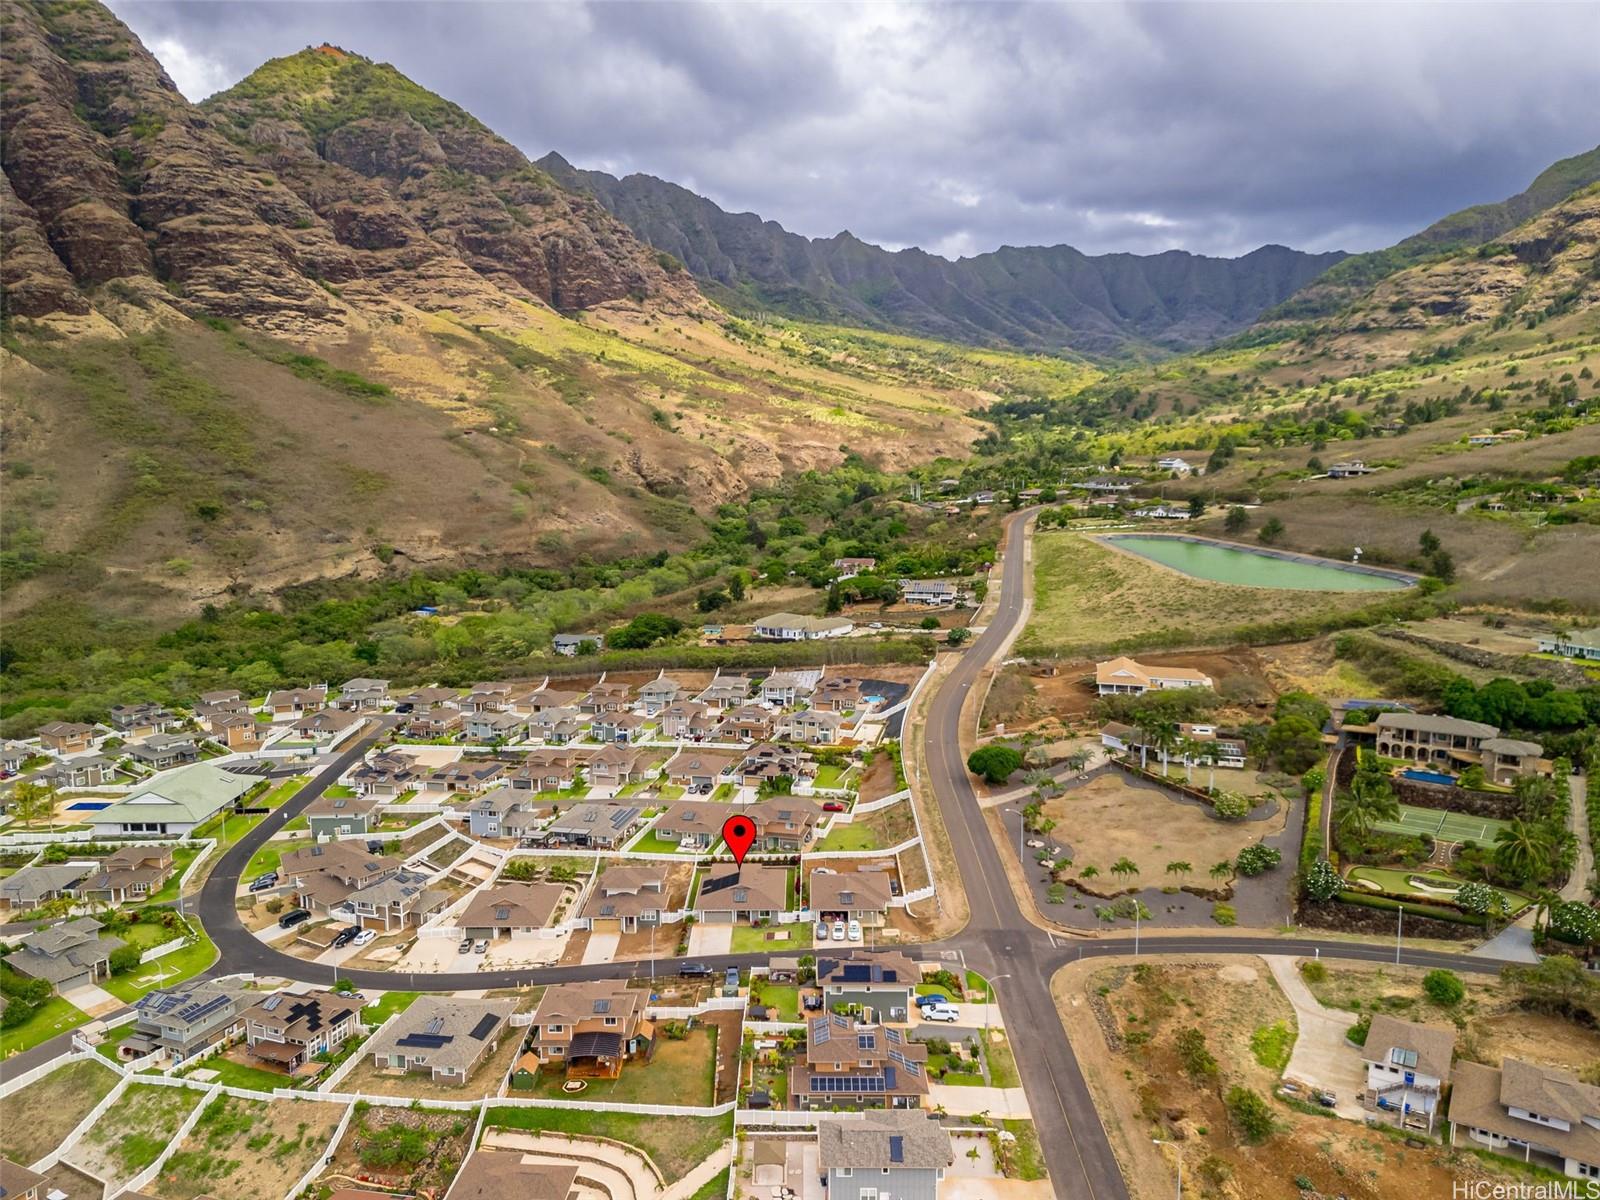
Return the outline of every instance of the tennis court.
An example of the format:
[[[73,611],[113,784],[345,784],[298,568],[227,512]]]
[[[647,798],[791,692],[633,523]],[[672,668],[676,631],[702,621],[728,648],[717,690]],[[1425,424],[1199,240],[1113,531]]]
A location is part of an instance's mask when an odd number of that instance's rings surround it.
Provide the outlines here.
[[[1481,843],[1491,843],[1499,831],[1509,825],[1506,821],[1472,816],[1460,813],[1400,805],[1400,820],[1392,822],[1376,822],[1374,827],[1385,832],[1413,834],[1428,833],[1438,840],[1455,843],[1470,841]]]

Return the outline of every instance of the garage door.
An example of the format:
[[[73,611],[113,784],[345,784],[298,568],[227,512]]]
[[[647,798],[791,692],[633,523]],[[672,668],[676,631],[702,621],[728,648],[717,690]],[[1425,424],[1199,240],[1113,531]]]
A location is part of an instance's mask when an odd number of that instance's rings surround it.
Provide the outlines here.
[[[730,910],[705,910],[703,917],[704,922],[710,924],[733,924],[735,917],[734,913]]]
[[[605,919],[592,919],[590,923],[591,932],[601,934],[621,933],[621,924],[619,918],[607,918]]]

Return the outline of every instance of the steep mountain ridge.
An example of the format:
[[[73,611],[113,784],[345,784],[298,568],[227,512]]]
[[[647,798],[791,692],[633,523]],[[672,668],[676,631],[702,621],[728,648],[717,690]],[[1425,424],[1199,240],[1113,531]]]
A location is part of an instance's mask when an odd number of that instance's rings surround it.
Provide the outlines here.
[[[1302,320],[1332,315],[1391,275],[1431,259],[1485,244],[1566,200],[1577,191],[1600,180],[1600,146],[1557,162],[1541,172],[1525,190],[1503,201],[1472,206],[1446,216],[1391,247],[1346,258],[1262,317],[1264,322]]]
[[[1038,350],[1067,349],[1101,355],[1160,353],[1198,348],[1242,328],[1344,257],[1341,253],[1309,254],[1269,245],[1237,259],[1216,259],[1175,250],[1151,256],[1116,254],[1088,256],[1069,246],[1010,247],[953,262],[916,248],[892,253],[845,233],[826,239],[808,239],[750,213],[734,214],[676,184],[638,173],[622,178],[575,167],[553,152],[538,160],[539,166],[569,189],[589,191],[647,242],[681,260],[712,293],[740,305],[984,345],[1006,344]]]

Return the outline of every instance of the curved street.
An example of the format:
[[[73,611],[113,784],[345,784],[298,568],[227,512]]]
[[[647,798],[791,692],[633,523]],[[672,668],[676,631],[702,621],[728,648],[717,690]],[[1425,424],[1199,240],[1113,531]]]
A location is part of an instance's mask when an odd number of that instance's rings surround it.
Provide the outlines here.
[[[1079,1064],[1063,1030],[1050,989],[1052,974],[1076,960],[1131,954],[1242,954],[1319,955],[1491,973],[1506,965],[1495,959],[1358,941],[1207,933],[1098,937],[1061,942],[1026,916],[1013,893],[996,840],[991,836],[964,764],[961,736],[966,701],[989,665],[1002,655],[1024,621],[1032,509],[1008,517],[1008,539],[994,615],[934,694],[923,733],[928,777],[922,781],[923,803],[937,803],[952,843],[970,914],[966,926],[951,938],[904,948],[915,959],[964,963],[992,979],[1006,1027],[1019,1045],[1018,1066],[1057,1196],[1114,1200],[1129,1194]],[[306,980],[309,964],[265,944],[241,925],[234,905],[237,882],[254,851],[328,788],[384,735],[388,723],[384,722],[327,765],[297,794],[224,852],[199,893],[198,912],[220,955],[210,974],[246,972]],[[673,972],[677,959],[658,959],[529,969],[427,974],[324,968],[365,988],[445,992]],[[7,1074],[60,1049],[64,1036],[8,1062]],[[728,955],[703,958],[713,968],[764,963],[765,955]]]

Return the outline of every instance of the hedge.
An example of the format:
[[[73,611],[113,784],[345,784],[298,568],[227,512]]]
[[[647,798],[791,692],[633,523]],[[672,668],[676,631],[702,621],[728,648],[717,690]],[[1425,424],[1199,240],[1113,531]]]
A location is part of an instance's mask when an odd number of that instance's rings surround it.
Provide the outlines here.
[[[1337,897],[1337,901],[1381,910],[1396,911],[1403,906],[1406,912],[1419,916],[1455,923],[1482,927],[1487,925],[1486,918],[1454,909],[1416,902],[1404,901],[1386,895],[1352,891],[1344,891]]]

